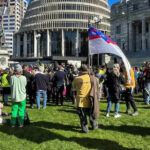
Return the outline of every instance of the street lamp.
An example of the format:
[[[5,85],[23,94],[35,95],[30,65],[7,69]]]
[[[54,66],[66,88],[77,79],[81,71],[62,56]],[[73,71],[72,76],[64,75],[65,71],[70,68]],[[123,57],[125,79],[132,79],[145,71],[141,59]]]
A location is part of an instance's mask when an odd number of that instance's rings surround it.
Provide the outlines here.
[[[103,18],[103,16],[95,16],[93,19],[95,25],[96,23],[96,28],[98,28],[98,24],[100,24],[102,22]],[[97,55],[97,66],[99,66],[99,57],[100,57],[98,53]],[[89,22],[93,21],[89,18],[88,22],[90,23],[88,24],[92,24]],[[91,55],[91,57],[91,64],[92,66],[92,61],[93,59]]]

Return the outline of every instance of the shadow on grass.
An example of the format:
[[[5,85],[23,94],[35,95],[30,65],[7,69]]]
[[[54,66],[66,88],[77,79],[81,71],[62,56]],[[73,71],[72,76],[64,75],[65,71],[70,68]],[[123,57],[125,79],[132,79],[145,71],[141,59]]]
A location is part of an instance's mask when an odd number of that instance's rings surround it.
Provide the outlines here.
[[[57,133],[54,133],[47,129],[55,129],[69,131],[73,131],[71,130],[75,127],[74,126],[64,125],[56,123],[44,122],[36,122],[29,126],[22,128],[8,128],[8,126],[0,126],[0,131],[8,135],[12,135],[15,136],[20,139],[24,140],[24,139],[38,144],[49,141],[55,140],[57,139],[61,141],[72,142],[76,143],[88,149],[90,148],[94,149],[109,150],[109,149],[114,150],[137,150],[139,149],[126,148],[120,145],[116,142],[104,139],[98,139],[94,138],[82,137],[82,135],[79,137],[74,137],[68,138]],[[76,126],[75,128],[77,128]]]
[[[150,109],[150,105],[149,107],[144,106],[146,107],[138,107],[136,108],[143,109]]]
[[[71,110],[66,110],[60,109],[57,111],[69,113],[77,114],[77,111]]]
[[[106,130],[110,130],[114,131],[123,132],[135,135],[139,135],[144,136],[150,135],[150,128],[147,127],[133,126],[121,125],[123,126],[111,126],[113,125],[109,126],[99,125],[99,128]]]

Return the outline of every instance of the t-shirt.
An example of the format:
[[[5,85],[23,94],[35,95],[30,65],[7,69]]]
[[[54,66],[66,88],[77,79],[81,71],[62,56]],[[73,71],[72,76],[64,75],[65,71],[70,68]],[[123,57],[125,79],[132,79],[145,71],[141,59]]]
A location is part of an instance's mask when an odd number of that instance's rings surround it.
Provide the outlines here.
[[[81,107],[88,108],[92,105],[90,105],[89,94],[91,89],[91,85],[90,76],[87,74],[83,75],[80,76],[75,78],[72,84],[73,87],[76,88],[77,92],[77,103],[78,107]]]
[[[11,86],[11,93],[12,101],[15,102],[20,102],[25,100],[26,98],[26,87],[27,81],[25,76],[23,76],[17,77],[16,75],[12,75],[14,76],[11,76],[10,82]]]

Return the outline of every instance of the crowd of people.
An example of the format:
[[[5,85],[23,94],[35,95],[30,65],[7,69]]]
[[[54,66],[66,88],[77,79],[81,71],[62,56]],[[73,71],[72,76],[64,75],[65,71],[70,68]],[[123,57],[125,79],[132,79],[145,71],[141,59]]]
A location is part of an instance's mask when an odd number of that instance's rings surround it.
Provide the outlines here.
[[[100,67],[90,68],[86,65],[82,65],[79,69],[77,66],[63,64],[59,65],[56,63],[49,65],[44,65],[44,64],[32,66],[32,67],[25,64],[22,67],[19,63],[12,68],[7,68],[4,70],[0,70],[0,82],[2,89],[3,100],[3,104],[0,103],[0,123],[7,123],[3,117],[3,116],[8,114],[2,111],[3,106],[9,106],[8,99],[11,93],[12,108],[11,117],[11,127],[15,127],[17,123],[21,127],[23,127],[27,101],[28,99],[31,108],[41,109],[41,99],[43,102],[43,109],[46,109],[48,103],[50,102],[56,105],[64,105],[64,96],[68,100],[77,105],[77,111],[79,115],[81,126],[81,130],[85,133],[89,132],[87,117],[89,115],[90,122],[93,130],[98,128],[99,108],[99,104],[100,100],[104,97],[106,98],[108,103],[106,111],[106,117],[110,117],[110,111],[113,103],[115,103],[115,112],[114,117],[117,118],[121,116],[119,113],[119,103],[121,99],[124,99],[126,104],[126,112],[124,112],[133,116],[138,116],[138,111],[135,102],[133,98],[134,93],[142,92],[145,104],[149,106],[150,96],[150,63],[147,62],[142,68],[136,68],[131,69],[131,81],[128,80],[126,70],[123,64],[115,63],[112,68],[108,68],[106,65]],[[130,106],[133,108],[133,112],[131,114]],[[43,96],[43,99],[40,97]]]

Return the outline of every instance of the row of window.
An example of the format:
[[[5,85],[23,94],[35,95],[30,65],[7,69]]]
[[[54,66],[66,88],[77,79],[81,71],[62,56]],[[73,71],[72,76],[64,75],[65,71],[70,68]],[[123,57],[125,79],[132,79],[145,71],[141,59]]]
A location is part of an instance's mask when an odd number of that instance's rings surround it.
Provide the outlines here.
[[[3,26],[14,25],[16,24],[14,23],[11,23],[7,24],[3,24]]]
[[[8,20],[3,20],[3,22],[4,22],[13,21],[11,22],[15,21],[15,19],[12,19]]]
[[[34,9],[30,11],[30,10],[27,11],[26,16],[26,17],[29,16],[33,15],[37,15],[37,13],[44,13],[46,12],[60,10],[58,11],[63,10],[73,10],[86,11],[98,13],[108,15],[109,17],[110,13],[111,12],[104,10],[106,9],[103,9],[101,8],[88,5],[74,4],[53,4],[55,5],[51,4],[53,5],[49,5],[37,8],[38,9]]]
[[[62,2],[78,2],[87,3],[94,4],[105,7],[106,8],[108,8],[108,5],[104,2],[101,0],[44,0],[44,2],[42,2],[47,4],[50,3],[55,3],[59,2],[57,3]],[[33,1],[33,4],[32,2],[30,6],[29,4],[29,8],[33,8],[34,7],[39,6],[39,1]]]
[[[4,30],[15,30],[15,27],[10,27],[8,28],[4,27]]]
[[[28,26],[29,27],[25,27],[22,29],[27,30],[42,29],[46,29],[51,27],[52,28],[82,28],[80,29],[85,28],[83,29],[88,28],[88,23],[86,22],[68,22],[70,21],[66,22],[62,21],[63,22],[59,21],[56,21],[58,22],[44,22],[40,24],[36,25],[36,24]],[[109,31],[110,29],[110,27],[106,25],[97,25],[97,29],[98,27],[99,29]]]
[[[85,19],[83,20],[88,20],[90,16],[91,20],[92,19],[96,16],[91,15],[93,14],[81,13],[70,13],[66,12],[64,13],[55,13],[45,14],[41,16],[35,16],[31,18],[27,19],[24,19],[23,24],[23,25],[35,23],[38,21],[39,22],[43,20],[59,19],[76,19],[81,20]],[[108,20],[107,21],[104,17],[103,22],[105,22],[109,23]]]

